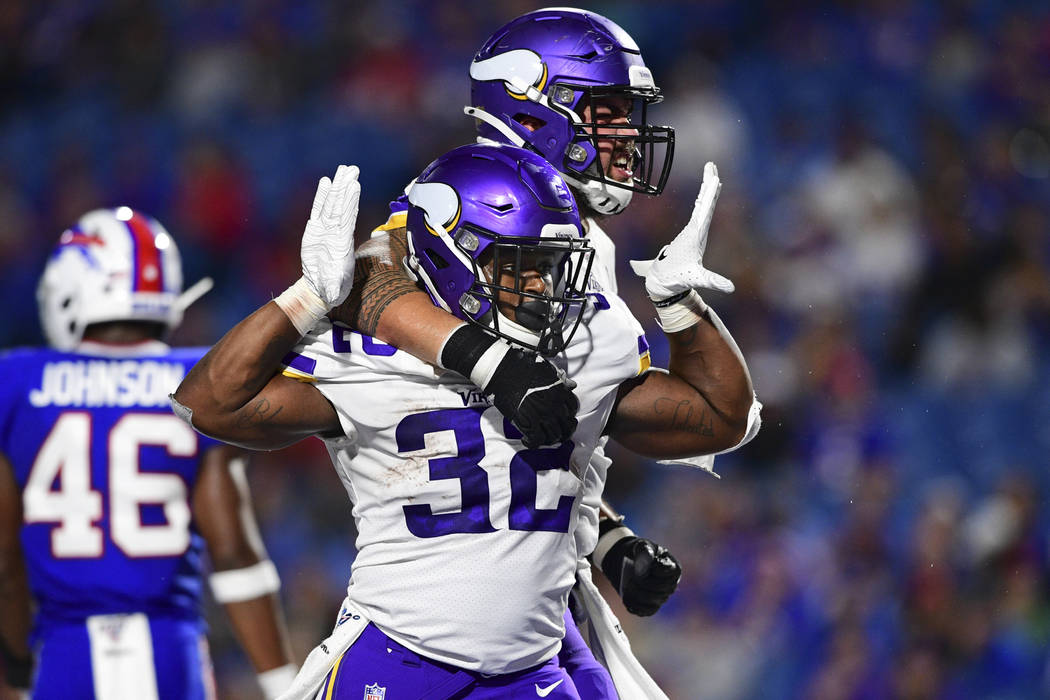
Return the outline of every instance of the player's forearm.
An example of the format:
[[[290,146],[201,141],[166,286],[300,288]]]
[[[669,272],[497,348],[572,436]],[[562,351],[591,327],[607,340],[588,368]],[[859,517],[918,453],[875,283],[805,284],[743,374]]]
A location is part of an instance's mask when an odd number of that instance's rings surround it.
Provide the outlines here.
[[[668,334],[670,353],[669,369],[671,376],[682,380],[694,389],[701,396],[712,419],[721,423],[731,444],[736,444],[744,435],[753,398],[753,389],[742,359],[726,341],[712,322],[706,317],[694,325],[678,332]]]
[[[375,238],[358,248],[354,287],[346,301],[331,313],[333,318],[363,333],[379,339],[429,363],[440,364],[440,352],[446,340],[463,322],[435,305],[408,275],[401,263],[407,250],[404,229],[398,229]]]
[[[14,475],[13,467],[5,454],[0,453],[0,643],[6,651],[17,660],[27,660],[31,657],[28,642],[31,620],[31,600],[25,563],[20,536],[23,517],[22,504],[22,494]]]
[[[452,332],[465,323],[432,304],[428,295],[420,290],[400,297],[391,303],[379,318],[375,330],[375,337],[431,364],[440,364],[440,352]]]
[[[610,436],[624,446],[644,456],[659,459],[673,459],[718,453],[736,447],[746,435],[753,396],[748,373],[739,352],[722,335],[705,313],[704,317],[688,327],[668,334],[671,353],[669,372],[651,371],[623,385],[615,408],[606,429]]]
[[[286,315],[274,302],[270,302],[236,325],[192,368],[174,394],[174,400],[192,411],[192,423],[198,430],[221,439],[243,444],[236,430],[239,421],[277,371],[283,358],[297,343],[301,337]]]
[[[256,671],[263,672],[292,663],[293,659],[287,632],[282,621],[283,615],[277,594],[270,594],[247,600],[228,604],[225,607],[236,636]]]

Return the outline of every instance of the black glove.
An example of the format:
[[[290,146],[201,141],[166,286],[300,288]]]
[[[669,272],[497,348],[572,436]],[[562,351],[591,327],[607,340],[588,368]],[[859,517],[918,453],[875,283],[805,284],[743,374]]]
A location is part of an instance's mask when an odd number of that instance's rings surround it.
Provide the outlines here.
[[[638,537],[616,520],[605,520],[600,523],[601,536],[596,551],[606,550],[598,565],[620,595],[627,610],[634,615],[647,616],[655,614],[676,589],[682,572],[679,562],[666,548],[650,540]]]
[[[559,444],[568,440],[576,429],[579,401],[572,391],[575,383],[568,379],[549,361],[533,353],[510,345],[475,326],[468,324],[459,328],[450,335],[441,352],[441,362],[443,366],[471,379],[485,393],[492,396],[494,405],[521,431],[523,444],[529,448]]]

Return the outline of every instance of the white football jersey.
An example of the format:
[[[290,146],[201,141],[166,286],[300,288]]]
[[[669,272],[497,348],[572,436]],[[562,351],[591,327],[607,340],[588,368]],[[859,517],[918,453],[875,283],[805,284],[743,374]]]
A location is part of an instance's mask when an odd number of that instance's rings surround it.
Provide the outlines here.
[[[619,298],[615,267],[616,259],[615,244],[598,224],[594,217],[586,218],[586,236],[595,253],[587,289],[598,306],[605,302],[612,306],[614,302],[631,320],[639,330],[638,337],[639,374],[650,367],[649,347],[640,326],[624,303]],[[592,454],[587,473],[584,478],[585,485],[576,534],[576,544],[581,557],[589,555],[597,545],[599,534],[599,509],[611,459],[606,456],[604,449],[609,438],[603,436]],[[596,324],[589,329],[590,345],[601,345],[596,335],[606,331],[604,324]],[[583,338],[573,338],[573,344],[582,343]],[[570,347],[569,352],[571,356],[575,348]]]
[[[438,369],[392,347],[323,320],[285,360],[286,374],[315,384],[337,409],[346,437],[325,442],[351,500],[359,537],[347,595],[388,635],[424,656],[487,674],[509,673],[540,664],[557,653],[564,632],[563,618],[579,555],[576,533],[581,503],[602,486],[588,465],[614,403],[617,386],[642,368],[640,347],[646,347],[641,328],[618,298],[596,293],[566,354],[555,359],[578,382],[579,426],[572,441],[558,448],[524,449],[517,431],[466,378]]]

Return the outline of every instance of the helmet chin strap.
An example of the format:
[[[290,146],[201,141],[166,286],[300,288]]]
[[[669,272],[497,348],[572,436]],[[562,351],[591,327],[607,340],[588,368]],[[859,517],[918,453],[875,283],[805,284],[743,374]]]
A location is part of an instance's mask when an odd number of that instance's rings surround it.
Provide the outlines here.
[[[607,187],[605,183],[598,180],[581,180],[565,173],[560,173],[569,185],[576,191],[582,194],[589,206],[598,213],[604,215],[615,215],[623,212],[632,200],[633,190],[617,187]]]
[[[480,108],[469,106],[464,106],[464,113],[469,116],[476,118],[490,125],[506,137],[511,144],[520,147],[527,147],[526,143],[522,137],[516,133],[505,123],[493,115]],[[486,143],[496,143],[492,141],[479,136],[478,141]]]
[[[529,329],[513,320],[505,314],[493,307],[493,311],[499,315],[498,324],[499,331],[525,347],[532,349],[538,349],[541,338],[541,334]],[[490,318],[489,325],[493,325]]]

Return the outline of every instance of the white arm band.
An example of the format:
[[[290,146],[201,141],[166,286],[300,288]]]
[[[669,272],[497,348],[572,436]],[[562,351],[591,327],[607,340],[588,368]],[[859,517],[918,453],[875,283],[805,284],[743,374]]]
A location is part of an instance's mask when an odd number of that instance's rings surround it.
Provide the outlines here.
[[[313,289],[304,277],[302,277],[273,300],[288,317],[293,325],[301,335],[305,335],[311,330],[318,320],[327,314],[329,308]]]
[[[280,579],[273,561],[266,559],[246,568],[214,572],[208,578],[214,599],[221,604],[234,603],[249,600],[277,592],[280,588]]]
[[[600,537],[594,551],[591,556],[592,562],[601,568],[602,561],[614,544],[627,537],[632,537],[636,535],[630,528],[622,525],[610,530]]]
[[[665,333],[677,332],[696,325],[704,316],[709,307],[695,290],[691,290],[686,296],[677,302],[664,306],[654,303],[659,325]]]
[[[288,664],[257,674],[257,680],[265,700],[273,700],[288,690],[298,673],[298,669],[295,664]]]

